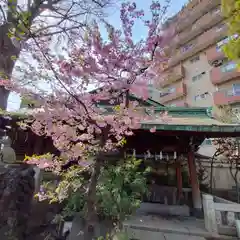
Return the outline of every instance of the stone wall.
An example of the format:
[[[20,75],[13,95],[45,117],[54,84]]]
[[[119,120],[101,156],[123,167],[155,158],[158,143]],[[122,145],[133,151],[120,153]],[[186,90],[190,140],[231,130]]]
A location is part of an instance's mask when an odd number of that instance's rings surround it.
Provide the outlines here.
[[[44,202],[40,202],[34,198],[34,193],[36,190],[37,184],[34,167],[27,164],[15,164],[11,165],[1,165],[0,168],[0,239],[3,240],[44,240],[49,235],[55,236],[50,239],[62,239],[57,237],[57,230],[58,226],[52,222],[55,217],[61,210],[61,206],[58,204],[50,204],[46,201]]]
[[[23,164],[19,165],[11,166],[2,166],[0,172],[0,232],[1,240],[12,239],[25,240],[27,232],[28,225],[28,220],[30,216],[31,212],[31,208],[34,191],[34,170],[30,166]]]

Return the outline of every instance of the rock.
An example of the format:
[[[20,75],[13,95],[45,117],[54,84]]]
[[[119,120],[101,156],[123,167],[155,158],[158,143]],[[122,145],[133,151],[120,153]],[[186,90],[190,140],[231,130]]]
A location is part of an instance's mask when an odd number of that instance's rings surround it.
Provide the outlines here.
[[[10,239],[25,240],[27,229],[28,220],[30,215],[31,208],[34,191],[34,170],[27,165],[23,164],[5,168],[0,175],[0,232],[1,240]]]

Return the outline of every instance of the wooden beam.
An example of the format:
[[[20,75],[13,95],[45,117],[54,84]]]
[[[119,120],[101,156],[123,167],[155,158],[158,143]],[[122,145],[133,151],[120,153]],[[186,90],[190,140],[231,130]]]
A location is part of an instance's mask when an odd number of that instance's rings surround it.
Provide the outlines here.
[[[193,214],[198,217],[199,215],[199,218],[202,214],[202,207],[201,196],[199,186],[197,173],[195,159],[193,150],[189,150],[191,151],[188,154],[188,165],[190,178],[192,190],[193,209]]]
[[[182,179],[181,164],[182,163],[178,162],[176,164],[176,174],[177,180],[178,196],[178,200],[181,200],[183,197],[183,190]]]

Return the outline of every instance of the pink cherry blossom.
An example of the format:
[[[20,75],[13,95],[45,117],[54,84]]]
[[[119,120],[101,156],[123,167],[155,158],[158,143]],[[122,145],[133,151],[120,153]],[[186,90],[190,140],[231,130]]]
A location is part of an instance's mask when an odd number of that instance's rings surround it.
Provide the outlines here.
[[[174,31],[159,31],[159,22],[161,22],[162,9],[158,1],[153,1],[150,9],[152,16],[150,20],[146,18],[143,10],[137,8],[135,3],[126,2],[122,4],[120,12],[121,29],[115,29],[110,23],[104,22],[108,35],[108,39],[103,39],[98,23],[94,22],[86,30],[85,35],[78,39],[73,39],[73,44],[67,50],[68,54],[66,58],[49,53],[49,48],[43,38],[38,45],[38,52],[35,45],[30,44],[29,48],[36,52],[33,57],[39,62],[39,66],[51,73],[51,94],[38,92],[42,110],[31,113],[32,119],[24,123],[34,132],[39,135],[51,138],[55,147],[69,159],[80,158],[79,165],[86,166],[93,163],[88,161],[89,152],[95,156],[100,152],[112,151],[119,146],[119,142],[127,136],[134,134],[134,130],[140,128],[142,121],[158,118],[167,119],[166,113],[157,116],[154,110],[141,107],[137,102],[130,101],[130,93],[145,100],[149,97],[149,82],[156,87],[161,79],[160,63],[168,61],[163,50],[174,35]],[[47,168],[59,171],[62,162],[58,157],[50,155],[37,158],[33,157],[28,162],[32,164],[36,164],[41,168]],[[148,28],[148,33],[146,37],[138,42],[134,41],[132,30],[136,20],[142,22],[143,26]],[[36,95],[35,91],[21,86],[13,82],[9,83],[4,82],[8,87],[21,94],[32,98]],[[108,105],[116,105],[109,109],[105,109],[98,106],[104,101]],[[95,91],[88,91],[91,86],[99,90]],[[150,132],[155,132],[157,128],[152,128]],[[31,72],[31,77],[36,73]]]
[[[152,133],[155,133],[156,131],[156,127],[154,127],[150,129],[151,134]]]

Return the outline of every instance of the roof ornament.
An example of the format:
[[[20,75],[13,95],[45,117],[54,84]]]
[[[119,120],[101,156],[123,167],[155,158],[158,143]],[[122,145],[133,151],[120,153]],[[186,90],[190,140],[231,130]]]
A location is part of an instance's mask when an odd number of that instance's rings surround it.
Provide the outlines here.
[[[12,164],[16,163],[16,154],[14,150],[11,146],[12,142],[9,136],[6,135],[6,130],[5,132],[5,136],[1,136],[3,137],[0,139],[1,148],[0,146],[0,158],[1,164]]]
[[[213,107],[208,107],[206,110],[207,116],[211,118],[213,118]]]

